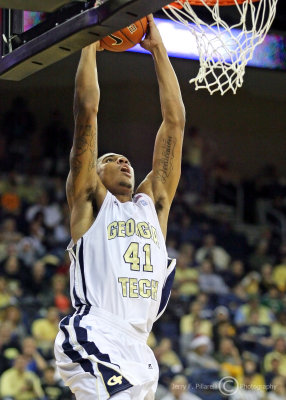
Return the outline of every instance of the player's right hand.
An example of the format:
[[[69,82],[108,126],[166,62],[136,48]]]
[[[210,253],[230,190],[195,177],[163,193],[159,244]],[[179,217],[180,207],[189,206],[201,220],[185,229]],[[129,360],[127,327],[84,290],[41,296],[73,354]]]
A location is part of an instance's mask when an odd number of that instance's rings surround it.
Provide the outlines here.
[[[147,17],[148,21],[148,27],[146,35],[143,41],[140,42],[141,47],[151,52],[157,47],[160,45],[163,45],[163,43],[161,35],[154,21],[153,15],[149,14]]]
[[[100,43],[100,39],[99,41],[95,42],[96,51],[103,51],[104,49],[105,48],[101,47]]]

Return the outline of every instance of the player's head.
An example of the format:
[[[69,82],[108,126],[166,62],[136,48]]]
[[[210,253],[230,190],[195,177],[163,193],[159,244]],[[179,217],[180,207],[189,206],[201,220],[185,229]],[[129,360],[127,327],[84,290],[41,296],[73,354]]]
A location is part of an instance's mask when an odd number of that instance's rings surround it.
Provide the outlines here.
[[[124,156],[119,154],[113,153],[107,153],[100,157],[97,161],[97,172],[101,180],[104,185],[111,193],[116,194],[124,194],[129,192],[133,194],[134,186],[134,171],[128,159]]]

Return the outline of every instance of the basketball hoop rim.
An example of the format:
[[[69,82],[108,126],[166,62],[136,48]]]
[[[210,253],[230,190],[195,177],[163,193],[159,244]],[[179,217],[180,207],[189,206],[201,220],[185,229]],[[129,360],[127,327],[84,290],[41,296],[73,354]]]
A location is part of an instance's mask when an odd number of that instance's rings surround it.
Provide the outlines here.
[[[195,6],[205,6],[205,5],[209,6],[213,6],[217,4],[218,1],[219,5],[220,6],[233,6],[237,4],[242,4],[246,2],[255,3],[253,2],[258,2],[261,0],[204,0],[204,4],[201,0],[180,0],[181,3],[183,3],[187,2],[192,5]],[[177,8],[181,8],[181,5],[178,3],[174,2],[174,3],[169,4],[169,6],[173,6]],[[168,9],[168,6],[164,7]]]

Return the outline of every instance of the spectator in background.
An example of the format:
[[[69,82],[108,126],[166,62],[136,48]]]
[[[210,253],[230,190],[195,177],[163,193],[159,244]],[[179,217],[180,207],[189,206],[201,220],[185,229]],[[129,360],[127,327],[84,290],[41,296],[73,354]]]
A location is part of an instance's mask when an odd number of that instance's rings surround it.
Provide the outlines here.
[[[59,247],[59,252],[62,252],[66,248],[68,243],[70,239],[70,233],[69,220],[68,215],[64,215],[62,219],[59,223],[54,229],[52,237],[52,240],[50,240],[50,244],[53,248],[58,249]]]
[[[30,267],[31,271],[28,279],[25,279],[25,297],[32,297],[34,302],[38,305],[40,304],[43,307],[50,305],[50,281],[48,277],[46,265],[42,260],[38,260]]]
[[[281,292],[285,293],[286,291],[286,255],[283,255],[281,259],[281,260],[280,264],[279,264],[274,267],[273,274],[273,279],[275,283]]]
[[[187,257],[188,261],[188,266],[191,267],[195,267],[198,265],[196,261],[195,260],[195,249],[194,245],[188,242],[182,242],[179,249],[180,254],[182,254]]]
[[[189,213],[184,213],[181,218],[180,224],[179,237],[180,243],[195,242],[197,237],[196,226],[192,223],[192,219]]]
[[[214,267],[212,261],[208,259],[204,259],[206,260],[203,260],[199,269],[200,270],[199,277],[199,284],[200,290],[208,294],[212,294],[221,295],[227,294],[229,291],[229,289],[224,282],[221,276],[220,276],[214,272]]]
[[[9,255],[0,265],[0,272],[5,278],[7,282],[9,290],[13,296],[18,297],[22,294],[22,282],[24,282],[25,277],[26,273],[19,259],[16,255]]]
[[[282,310],[277,316],[277,318],[271,326],[271,334],[275,339],[279,337],[283,337],[286,341],[286,310]]]
[[[182,371],[183,370],[183,366],[181,360],[173,349],[171,340],[168,338],[162,338],[159,344],[159,345],[154,348],[154,353],[160,367],[161,366],[167,366],[172,372],[173,373],[178,373]]]
[[[181,297],[183,297],[187,300],[189,300],[191,296],[197,295],[199,291],[198,280],[198,271],[194,268],[189,267],[189,263],[190,259],[188,255],[184,253],[180,252],[177,261],[175,278],[175,282],[178,286],[179,293]]]
[[[235,314],[234,319],[235,324],[240,325],[246,324],[250,322],[250,316],[254,312],[258,313],[258,324],[270,325],[275,319],[273,312],[267,307],[260,304],[260,297],[257,295],[252,295],[248,297],[248,302],[237,309]]]
[[[208,320],[203,320],[202,317],[202,306],[200,302],[199,301],[195,301],[190,303],[189,310],[189,314],[182,316],[180,324],[180,331],[181,335],[188,335],[188,337],[193,336],[194,334],[194,324],[197,320],[201,321],[200,327],[199,331],[196,332],[196,334],[205,335],[211,337],[212,335],[212,325],[210,321]]]
[[[224,155],[220,155],[216,161],[211,171],[210,183],[212,187],[214,202],[220,204],[224,204],[232,206],[235,206],[236,199],[237,189],[240,183],[240,177],[237,170],[233,169],[230,162]]]
[[[7,369],[11,367],[13,363],[13,361],[17,356],[20,352],[20,347],[19,343],[12,335],[12,328],[9,322],[3,321],[0,325],[0,375]],[[0,397],[1,399],[1,392]]]
[[[236,344],[236,330],[234,326],[231,322],[227,320],[228,321],[220,321],[215,325],[213,327],[213,335],[214,351],[218,351],[220,341],[223,339],[232,339]]]
[[[238,400],[244,399],[255,400],[260,400],[265,399],[266,384],[264,378],[261,374],[257,372],[257,365],[253,360],[249,359],[243,363],[243,375],[238,379],[239,385],[239,389],[237,393],[233,397],[233,399]]]
[[[3,276],[0,275],[0,307],[1,309],[9,305],[14,301],[14,297],[12,292],[9,287],[7,279]]]
[[[233,287],[232,292],[233,297],[232,298],[232,304],[231,304],[233,312],[236,313],[238,307],[247,302],[249,297],[246,292],[244,286],[239,282]]]
[[[62,212],[63,210],[63,215],[69,214],[69,210],[68,205],[66,202],[65,181],[65,176],[64,178],[58,175],[57,175],[51,178],[51,187],[53,191],[53,195],[54,201],[58,203],[63,207]]]
[[[60,382],[55,376],[55,368],[52,366],[47,366],[44,371],[44,374],[42,380],[42,387],[45,395],[45,399],[48,400],[70,400],[72,399],[72,395],[70,391],[67,387],[63,387]]]
[[[270,325],[259,323],[259,314],[258,310],[252,310],[249,315],[247,319],[247,323],[242,325],[243,326],[238,327],[238,333],[242,348],[249,351],[254,353],[259,356],[263,356],[273,345],[273,340],[271,336],[271,330]]]
[[[219,346],[219,343],[222,338],[233,338],[236,334],[236,329],[234,325],[232,323],[230,319],[230,314],[228,309],[224,306],[219,306],[215,308],[213,317],[212,326],[212,335],[214,344],[214,348],[216,352],[217,351]]]
[[[265,377],[266,385],[270,386],[272,382],[275,377],[280,376],[280,371],[279,373],[280,367],[280,362],[279,357],[275,357],[275,356],[271,359],[270,364],[270,366],[268,372],[265,373]]]
[[[9,323],[12,331],[12,337],[15,339],[20,341],[27,334],[27,330],[22,320],[22,314],[20,309],[19,306],[15,305],[10,305],[4,310],[2,320],[6,322],[7,323]]]
[[[264,360],[264,368],[265,372],[270,372],[272,367],[271,363],[274,358],[278,360],[279,360],[279,374],[283,376],[284,377],[286,377],[286,342],[284,338],[277,338],[274,346],[274,350],[265,355]]]
[[[195,339],[196,337],[205,335],[206,325],[206,323],[209,323],[209,321],[206,321],[198,317],[193,318],[192,327],[192,331],[189,332],[184,334],[181,334],[180,339],[180,344],[181,354],[184,356],[189,350],[191,341]],[[208,337],[212,336],[211,335],[211,329],[209,329],[208,332]]]
[[[269,243],[266,239],[261,239],[257,244],[254,251],[249,257],[248,262],[251,269],[255,271],[260,272],[263,265],[266,264],[272,264],[274,260],[273,256],[272,256],[268,254],[269,248]]]
[[[237,283],[241,281],[245,273],[245,269],[244,264],[242,260],[233,260],[227,270],[222,271],[222,276],[224,280],[228,287],[232,289]]]
[[[38,199],[37,203],[32,205],[27,209],[26,214],[26,220],[29,222],[35,221],[36,216],[41,213],[43,217],[43,223],[45,227],[52,229],[56,227],[60,222],[62,217],[59,204],[53,202],[47,190],[43,190],[41,194]]]
[[[198,249],[196,253],[196,261],[200,264],[207,259],[212,260],[215,266],[219,271],[227,269],[231,260],[230,255],[221,247],[216,245],[216,241],[215,236],[211,234],[207,234],[203,240],[203,246]]]
[[[177,249],[178,245],[178,241],[174,234],[168,234],[166,241],[166,244],[167,252],[170,258],[175,258],[177,259],[179,253]]]
[[[163,400],[201,400],[201,398],[192,393],[189,392],[188,389],[189,386],[187,378],[183,375],[176,375],[171,381],[170,385],[169,386],[169,393],[165,396],[160,399]]]
[[[63,314],[68,314],[71,310],[71,304],[70,300],[69,295],[68,281],[65,275],[61,274],[55,274],[52,278],[52,290],[53,300],[52,304]]]
[[[265,264],[263,264],[261,268],[261,278],[259,290],[262,295],[267,293],[270,287],[275,284],[273,277],[273,267],[271,264],[267,263]]]
[[[231,376],[237,379],[241,377],[243,372],[242,365],[242,361],[238,349],[235,345],[232,339],[228,338],[222,338],[219,343],[219,348],[217,352],[216,352],[214,356],[216,360],[220,365],[223,375]]]
[[[39,212],[36,216],[34,220],[29,223],[28,234],[25,238],[29,241],[32,248],[34,252],[37,256],[37,258],[42,256],[46,253],[46,248],[44,243],[46,235],[46,230],[42,223],[43,218],[42,214]]]
[[[5,218],[1,226],[0,238],[0,242],[1,242],[7,246],[7,245],[12,244],[16,244],[19,242],[23,235],[22,233],[18,231],[16,218],[11,216]]]
[[[198,128],[196,127],[191,127],[187,130],[186,134],[183,151],[183,161],[182,168],[185,176],[187,180],[189,191],[198,195],[202,193],[204,184],[203,160],[205,149],[205,141]]]
[[[34,321],[32,325],[32,332],[33,336],[36,340],[37,346],[41,351],[45,358],[51,358],[53,355],[53,351],[54,341],[57,334],[58,333],[59,315],[58,309],[55,307],[49,307],[45,318],[41,318]]]
[[[68,252],[65,252],[62,259],[60,260],[59,261],[58,265],[56,269],[56,273],[58,274],[62,274],[66,276],[68,276],[69,272],[70,262],[70,260]]]
[[[220,367],[219,363],[210,355],[212,344],[210,338],[202,335],[195,338],[191,341],[189,350],[186,356],[186,362],[190,372],[197,370],[195,369],[211,370],[215,370],[219,371]]]
[[[3,400],[7,399],[20,400],[38,400],[44,399],[44,393],[41,386],[40,380],[36,374],[32,372],[26,370],[27,363],[24,356],[20,353],[15,360],[13,367],[7,370],[2,374],[0,382],[0,395]]]
[[[200,314],[203,319],[211,319],[213,316],[213,305],[214,305],[210,296],[206,293],[201,291],[196,297],[196,301],[197,301],[200,303],[201,307],[201,312]]]
[[[273,286],[270,286],[267,293],[262,297],[261,302],[264,305],[268,307],[276,314],[282,311],[283,311],[283,303],[281,297],[281,293],[277,287],[276,285],[271,285]]]
[[[18,251],[18,256],[21,261],[26,267],[30,268],[32,264],[33,264],[43,255],[44,251],[44,247],[40,244],[39,244],[38,240],[33,239],[31,236],[29,237],[26,236],[19,242],[17,247]]]
[[[34,338],[30,336],[28,336],[23,339],[21,344],[22,348],[22,354],[24,357],[26,361],[26,370],[29,371],[33,372],[40,376],[41,376],[44,370],[47,366],[47,363],[38,350],[36,346],[36,342]]]
[[[261,277],[259,273],[255,271],[251,271],[242,279],[241,284],[243,286],[246,293],[251,296],[252,295],[258,295],[259,293],[259,288],[261,280]]]
[[[178,285],[175,283],[172,288],[169,301],[168,306],[164,313],[160,319],[160,324],[155,324],[154,329],[159,337],[168,337],[174,340],[174,341],[178,341],[179,335],[179,327],[181,318],[185,315],[186,309],[185,302],[181,299],[178,288]]]
[[[271,384],[271,388],[272,390],[268,393],[267,398],[267,400],[285,400],[286,396],[286,381],[285,377],[280,376],[276,376],[272,381]]]

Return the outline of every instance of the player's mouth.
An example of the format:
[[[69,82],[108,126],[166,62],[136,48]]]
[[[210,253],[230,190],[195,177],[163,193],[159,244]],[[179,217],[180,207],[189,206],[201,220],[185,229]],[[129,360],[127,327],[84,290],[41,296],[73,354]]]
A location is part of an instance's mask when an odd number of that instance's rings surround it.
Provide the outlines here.
[[[129,167],[127,165],[122,167],[121,167],[120,171],[124,173],[124,174],[130,178],[131,178],[131,175]]]

